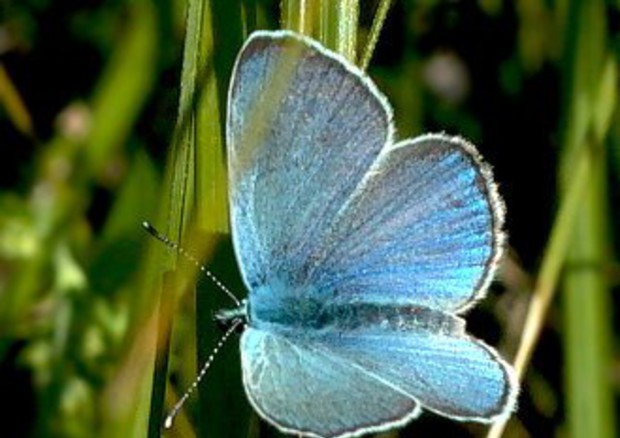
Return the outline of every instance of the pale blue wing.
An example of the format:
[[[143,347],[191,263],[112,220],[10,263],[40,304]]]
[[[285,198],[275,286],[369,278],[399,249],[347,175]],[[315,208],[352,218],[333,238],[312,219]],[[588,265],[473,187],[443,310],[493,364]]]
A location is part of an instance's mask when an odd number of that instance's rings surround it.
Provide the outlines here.
[[[502,246],[503,209],[492,180],[490,169],[483,162],[473,146],[460,138],[434,134],[396,144],[382,153],[363,183],[340,213],[330,233],[310,258],[315,264],[309,280],[319,291],[333,291],[336,300],[399,304],[412,304],[447,311],[461,311],[483,294],[493,274]]]
[[[354,363],[339,358],[319,344],[306,342],[303,337],[289,338],[282,335],[250,328],[243,333],[241,340],[241,354],[244,385],[248,398],[255,409],[263,418],[283,431],[316,437],[347,437],[398,426],[417,416],[419,412],[419,404],[407,395],[361,369]]]
[[[236,63],[230,88],[227,127],[227,139],[230,181],[231,218],[235,247],[245,281],[251,290],[264,283],[266,279],[278,279],[289,284],[303,283],[307,268],[312,262],[309,258],[336,214],[362,179],[383,146],[391,141],[391,110],[374,85],[349,63],[310,40],[285,31],[254,33],[242,49]]]
[[[323,349],[331,351],[333,357],[354,364],[379,379],[397,388],[419,401],[423,408],[454,419],[468,421],[491,422],[508,417],[514,408],[518,387],[512,368],[502,360],[493,349],[480,341],[467,336],[464,332],[458,333],[419,327],[414,329],[400,330],[362,327],[357,330],[325,332],[321,335],[317,334],[315,340]]]

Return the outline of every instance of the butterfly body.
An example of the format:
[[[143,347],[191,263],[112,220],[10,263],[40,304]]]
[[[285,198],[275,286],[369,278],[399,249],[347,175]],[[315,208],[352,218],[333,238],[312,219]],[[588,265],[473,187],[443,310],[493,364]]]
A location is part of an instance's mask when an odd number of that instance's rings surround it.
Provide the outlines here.
[[[298,297],[287,297],[280,300],[273,300],[271,289],[265,288],[268,298],[260,300],[261,292],[256,294],[255,306],[245,299],[239,307],[232,309],[220,309],[214,317],[224,328],[241,319],[248,327],[301,336],[305,334],[310,335],[315,331],[349,332],[358,328],[382,327],[405,332],[412,330],[429,330],[454,335],[461,334],[464,329],[464,321],[460,318],[431,309],[412,306],[396,306],[366,303],[346,304],[327,304],[319,299],[313,299],[303,295]]]
[[[249,401],[263,418],[283,431],[313,437],[352,437],[403,425],[425,409],[456,420],[490,422],[509,416],[514,407],[518,384],[511,369],[491,347],[467,335],[461,314],[484,295],[500,257],[503,240],[503,208],[488,168],[472,145],[461,138],[434,133],[395,143],[389,104],[369,78],[347,61],[312,40],[289,32],[255,32],[244,45],[236,62],[229,91],[227,134],[232,232],[236,253],[249,296],[240,308],[217,313],[220,322],[245,321],[240,343],[243,381]]]

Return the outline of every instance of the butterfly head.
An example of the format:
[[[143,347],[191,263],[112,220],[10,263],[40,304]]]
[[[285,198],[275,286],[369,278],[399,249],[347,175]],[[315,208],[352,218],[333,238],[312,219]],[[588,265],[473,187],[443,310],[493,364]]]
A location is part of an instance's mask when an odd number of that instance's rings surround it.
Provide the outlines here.
[[[243,331],[248,321],[248,301],[245,299],[241,301],[240,306],[230,309],[219,309],[212,317],[220,329],[226,331],[235,324],[237,328],[236,331],[240,333]]]

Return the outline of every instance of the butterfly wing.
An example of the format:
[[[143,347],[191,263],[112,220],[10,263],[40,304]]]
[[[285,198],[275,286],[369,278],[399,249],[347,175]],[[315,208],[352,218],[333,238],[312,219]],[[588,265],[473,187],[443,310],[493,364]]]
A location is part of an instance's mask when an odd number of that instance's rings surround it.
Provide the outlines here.
[[[234,244],[246,284],[252,290],[269,278],[286,278],[287,283],[300,284],[307,269],[308,259],[338,211],[359,183],[384,144],[391,139],[391,112],[384,99],[369,80],[365,79],[352,65],[310,40],[286,31],[254,33],[242,49],[236,63],[230,88],[227,127],[231,212]]]
[[[321,344],[309,342],[301,336],[290,336],[249,328],[242,334],[241,343],[242,369],[245,389],[249,400],[262,417],[284,431],[317,437],[347,437],[385,429],[405,423],[419,414],[419,405],[414,399],[361,369],[354,363],[337,357]]]
[[[318,436],[338,436],[372,431],[403,424],[418,415],[419,406],[456,420],[490,422],[507,417],[514,409],[517,390],[516,379],[511,369],[491,347],[466,335],[463,330],[463,321],[451,315],[431,312],[415,317],[411,314],[395,315],[392,309],[382,322],[360,321],[347,328],[335,325],[319,332],[289,329],[286,333],[249,328],[242,336],[241,352],[244,381],[247,395],[258,412],[270,422],[289,432],[303,432]]]
[[[460,139],[434,134],[392,145],[390,109],[370,81],[349,63],[307,39],[285,32],[263,32],[252,35],[237,60],[230,89],[227,130],[233,236],[242,272],[250,291],[250,327],[242,334],[241,351],[245,388],[250,401],[263,417],[285,430],[313,436],[348,436],[399,425],[418,415],[419,403],[432,410],[459,419],[491,421],[511,411],[517,389],[509,367],[490,348],[460,332],[443,332],[432,325],[400,330],[355,317],[354,306],[364,304],[395,309],[434,309],[446,319],[455,318],[443,312],[462,311],[484,292],[501,251],[503,213],[489,170],[472,146]],[[350,323],[349,327],[316,330],[307,323],[322,325],[322,306],[336,325]],[[286,328],[272,322],[268,318],[284,320]],[[412,315],[402,314],[403,322]]]
[[[391,112],[383,97],[366,77],[346,61],[309,40],[287,32],[259,32],[252,35],[239,55],[231,83],[227,126],[233,237],[244,279],[251,291],[273,278],[290,287],[312,285],[308,293],[319,290],[323,300],[335,299],[412,304],[450,311],[462,311],[484,293],[501,252],[503,210],[489,171],[472,145],[459,138],[433,134],[391,145]]]
[[[397,304],[412,304],[450,312],[463,310],[483,294],[493,274],[502,246],[503,209],[492,180],[490,169],[483,162],[473,146],[460,138],[434,134],[402,142],[384,150],[361,185],[342,210],[320,249],[322,253],[313,254],[313,260],[320,260],[310,279],[319,289],[336,291],[336,300]]]
[[[518,386],[512,368],[503,361],[492,348],[464,333],[449,333],[438,330],[419,327],[412,330],[365,329],[339,333],[330,332],[317,338],[316,342],[345,362],[353,364],[416,399],[424,408],[454,419],[468,421],[491,422],[507,417],[514,409]]]

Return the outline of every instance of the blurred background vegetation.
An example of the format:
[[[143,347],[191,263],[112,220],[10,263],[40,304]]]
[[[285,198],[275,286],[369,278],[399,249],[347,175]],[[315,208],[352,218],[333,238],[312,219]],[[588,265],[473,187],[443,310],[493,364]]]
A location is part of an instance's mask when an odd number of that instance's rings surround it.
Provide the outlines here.
[[[438,1],[434,0],[97,0],[2,0],[0,12],[0,435],[10,437],[159,437],[163,415],[189,385],[221,334],[210,320],[214,309],[230,304],[210,282],[196,279],[195,270],[142,231],[139,223],[148,219],[199,256],[239,297],[244,295],[228,236],[223,137],[226,89],[235,55],[247,34],[256,28],[290,28],[309,34],[363,66],[367,63],[375,37],[379,37],[367,71],[393,103],[400,138],[434,130],[463,135],[476,143],[493,168],[508,210],[509,251],[488,299],[468,315],[468,328],[520,365],[524,380],[518,411],[505,428],[506,437],[616,437],[620,372],[617,317],[620,271],[617,260],[620,192],[620,114],[618,110],[618,58],[620,46],[620,2],[609,0]],[[185,407],[166,436],[271,437],[279,434],[258,420],[245,401],[241,385],[237,347],[234,337],[224,348],[197,393]],[[407,428],[383,436],[488,436],[488,427],[452,422],[427,413]]]

